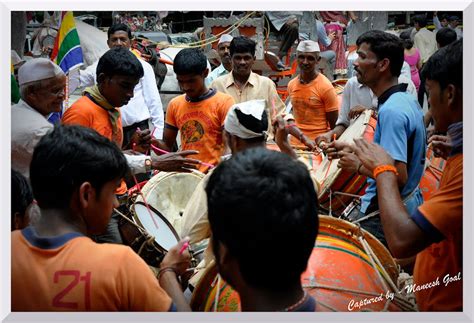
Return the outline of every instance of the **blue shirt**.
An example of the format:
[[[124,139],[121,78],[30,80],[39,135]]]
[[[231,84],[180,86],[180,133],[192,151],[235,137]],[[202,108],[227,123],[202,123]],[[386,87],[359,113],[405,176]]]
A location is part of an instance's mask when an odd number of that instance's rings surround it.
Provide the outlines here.
[[[424,168],[426,153],[426,133],[423,121],[423,114],[418,102],[412,95],[406,92],[407,84],[399,84],[385,91],[379,98],[379,110],[376,130],[374,136],[374,142],[383,147],[391,156],[396,161],[406,163],[407,167],[407,182],[401,192],[402,199],[409,195],[418,185],[424,172]],[[369,185],[362,199],[361,211],[365,213],[371,202],[377,204],[376,189],[376,183],[374,179],[368,178]]]

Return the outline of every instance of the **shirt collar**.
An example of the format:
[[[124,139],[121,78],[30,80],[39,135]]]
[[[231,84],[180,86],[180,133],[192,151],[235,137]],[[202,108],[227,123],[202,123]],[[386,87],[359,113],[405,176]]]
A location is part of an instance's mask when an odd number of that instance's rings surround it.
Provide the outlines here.
[[[37,110],[31,106],[25,101],[21,99],[20,99],[18,103],[17,104],[22,106],[27,109],[32,111],[35,112],[41,116],[46,119],[47,118],[43,115]]]
[[[379,106],[385,103],[391,95],[396,93],[399,92],[406,92],[408,85],[409,84],[402,83],[400,84],[398,84],[391,87],[381,94],[378,98],[378,106]]]
[[[251,72],[246,84],[248,84],[252,86],[253,87],[257,84],[258,80],[258,75],[255,73],[251,71]],[[226,81],[225,87],[227,88],[233,85],[235,82],[234,78],[232,73],[231,72],[227,75],[229,75],[228,79]]]

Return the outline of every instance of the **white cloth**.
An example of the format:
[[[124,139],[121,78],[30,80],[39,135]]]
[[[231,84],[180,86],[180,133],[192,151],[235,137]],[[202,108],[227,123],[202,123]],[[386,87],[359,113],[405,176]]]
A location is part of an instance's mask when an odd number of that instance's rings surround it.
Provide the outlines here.
[[[12,168],[18,171],[29,180],[29,174],[30,164],[35,146],[44,135],[53,129],[53,125],[47,121],[45,117],[29,105],[24,101],[20,99],[19,103],[12,106],[11,117],[11,163]]]
[[[238,137],[242,139],[249,139],[254,138],[261,137],[265,135],[265,131],[263,132],[257,133],[245,127],[240,123],[236,113],[236,109],[240,111],[244,114],[250,116],[250,115],[261,122],[264,113],[266,113],[265,106],[266,108],[266,100],[252,100],[235,104],[230,108],[228,112],[224,123],[224,127],[227,132]]]
[[[222,34],[218,42],[218,45],[224,42],[231,42],[233,38],[234,37],[228,34]]]
[[[156,129],[153,136],[162,140],[164,125],[164,114],[161,99],[157,87],[155,75],[152,66],[148,63],[141,59],[139,60],[144,70],[144,75],[134,89],[134,95],[127,105],[120,107],[123,127],[132,125],[150,118],[153,125]],[[96,82],[96,72],[98,61],[84,70],[80,70],[80,87],[85,87],[94,85]]]
[[[415,34],[414,39],[414,47],[419,49],[422,63],[423,65],[427,61],[432,54],[437,51],[437,45],[435,33],[434,33],[423,27]]]
[[[127,161],[127,163],[132,173],[133,174],[135,174],[146,173],[145,160],[150,159],[150,157],[142,154],[138,155],[133,155],[124,153],[124,155]]]
[[[275,28],[279,31],[286,22],[292,18],[297,18],[299,22],[301,19],[303,15],[303,11],[266,11],[265,13]]]
[[[317,42],[310,40],[304,40],[299,43],[297,47],[297,52],[305,52],[303,53],[312,52],[320,52],[320,48]]]

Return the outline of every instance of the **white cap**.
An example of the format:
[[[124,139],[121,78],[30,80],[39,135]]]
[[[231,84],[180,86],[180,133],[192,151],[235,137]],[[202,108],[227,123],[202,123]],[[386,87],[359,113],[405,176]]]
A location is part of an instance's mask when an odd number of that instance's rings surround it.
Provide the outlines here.
[[[222,36],[221,34],[220,40],[219,38],[218,44],[220,44],[224,42],[231,42],[233,38],[234,37],[228,34],[223,34]]]
[[[310,40],[304,40],[299,43],[297,47],[297,51],[302,52],[320,52],[320,48],[318,43],[314,41]]]
[[[265,107],[266,105],[265,100],[252,100],[232,105],[228,112],[224,123],[224,127],[227,132],[240,138],[245,139],[255,138],[265,136],[267,128],[267,122],[264,126],[262,123],[263,130],[260,132],[255,132],[247,128],[243,125],[240,122],[236,112],[238,109],[242,114],[253,117],[257,122],[262,121],[264,113],[266,113]]]
[[[51,78],[55,77],[59,75],[65,75],[61,68],[50,60],[45,58],[36,58],[26,62],[26,63],[21,66],[18,72],[18,82],[20,86],[24,84],[32,82]]]

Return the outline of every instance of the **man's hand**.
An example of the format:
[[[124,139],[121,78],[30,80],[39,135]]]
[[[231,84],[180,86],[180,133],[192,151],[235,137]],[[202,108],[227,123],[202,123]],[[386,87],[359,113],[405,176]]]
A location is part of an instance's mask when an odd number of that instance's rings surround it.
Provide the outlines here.
[[[340,159],[337,166],[342,169],[348,171],[352,173],[357,173],[361,164],[360,160],[359,159],[354,153],[350,153],[345,151],[341,151],[337,154],[339,155]]]
[[[151,138],[151,133],[149,129],[142,130],[138,128],[130,140],[130,147],[134,150],[142,153],[146,153],[150,148]]]
[[[282,116],[277,116],[274,120],[272,124],[274,128],[275,137],[274,139],[281,151],[282,152],[287,154],[293,158],[297,158],[296,154],[290,144],[288,138],[289,130],[287,123],[283,118]]]
[[[327,149],[327,145],[331,142],[332,142],[332,131],[330,131],[316,137],[315,141],[317,146],[325,151]]]
[[[189,248],[185,248],[185,244],[189,244],[190,237],[186,237],[180,240],[177,245],[173,246],[168,252],[163,259],[160,265],[160,268],[170,267],[174,269],[179,276],[185,273],[189,267],[191,258],[188,249]]]
[[[200,163],[200,160],[186,158],[188,155],[197,154],[199,151],[191,150],[169,153],[152,158],[152,168],[162,171],[170,172],[174,171],[179,172],[190,172],[194,169],[198,169],[197,168]]]
[[[350,109],[350,110],[348,115],[350,119],[352,119],[356,118],[366,110],[370,108],[368,108],[366,107],[361,105],[357,105]]]
[[[452,150],[452,143],[449,137],[448,136],[438,135],[433,135],[428,139],[428,144],[431,144],[434,154],[435,157],[440,157],[444,159],[447,159]]]
[[[328,144],[325,151],[329,160],[336,159],[337,159],[343,156],[341,155],[340,157],[340,152],[348,152],[348,153],[352,152],[352,148],[351,145],[345,142],[336,140]]]
[[[372,173],[374,169],[378,166],[383,165],[395,165],[395,162],[391,156],[380,146],[373,143],[369,143],[366,139],[360,138],[362,139],[354,139],[355,145],[351,146],[353,150],[363,165],[368,171]]]

